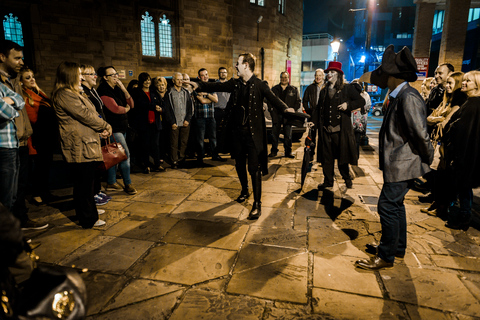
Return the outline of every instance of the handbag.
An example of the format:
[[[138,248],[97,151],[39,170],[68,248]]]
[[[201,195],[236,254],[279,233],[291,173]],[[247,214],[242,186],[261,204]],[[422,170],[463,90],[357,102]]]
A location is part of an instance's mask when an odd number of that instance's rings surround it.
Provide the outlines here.
[[[100,165],[100,169],[107,170],[123,161],[128,159],[126,152],[124,148],[121,144],[117,142],[114,136],[112,135],[114,142],[105,145],[101,147],[103,159],[103,163]]]

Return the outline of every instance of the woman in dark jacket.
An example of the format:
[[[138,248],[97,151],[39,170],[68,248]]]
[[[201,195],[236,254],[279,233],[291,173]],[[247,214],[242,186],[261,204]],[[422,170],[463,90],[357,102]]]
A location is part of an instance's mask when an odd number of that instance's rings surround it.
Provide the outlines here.
[[[453,229],[459,229],[468,230],[472,217],[471,211],[473,199],[473,194],[472,189],[480,186],[480,71],[472,71],[464,74],[461,91],[467,94],[467,100],[457,112],[457,116],[448,133],[449,137],[449,142],[447,146],[447,163],[451,166],[455,190],[457,190],[460,208],[459,212],[453,212],[450,207],[449,218],[446,226]]]
[[[133,99],[135,103],[135,121],[134,126],[139,135],[139,141],[140,148],[139,153],[141,165],[145,174],[149,174],[151,170],[156,171],[163,171],[164,169],[160,163],[159,139],[162,127],[161,116],[162,110],[160,98],[155,90],[150,90],[151,82],[151,78],[149,74],[144,72],[140,74],[138,78],[139,84],[138,88],[134,89],[132,92]],[[150,162],[150,154],[154,161],[153,168]]]
[[[98,75],[101,82],[97,90],[105,106],[104,111],[106,121],[112,126],[114,139],[124,147],[128,158],[118,165],[124,181],[124,189],[116,181],[116,174],[117,166],[110,168],[107,172],[107,190],[117,191],[122,189],[127,193],[132,195],[137,193],[137,190],[133,187],[130,176],[130,153],[126,141],[126,133],[128,126],[127,112],[135,106],[133,100],[123,84],[119,79],[116,70],[112,65],[98,70]]]

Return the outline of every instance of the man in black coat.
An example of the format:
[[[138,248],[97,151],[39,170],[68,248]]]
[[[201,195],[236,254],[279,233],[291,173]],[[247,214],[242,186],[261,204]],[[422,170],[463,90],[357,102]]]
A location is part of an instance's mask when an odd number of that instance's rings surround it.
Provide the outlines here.
[[[405,46],[400,52],[395,53],[394,46],[390,44],[385,51],[381,66],[374,71],[363,75],[359,80],[377,85],[384,90],[387,86],[390,90],[390,101],[385,114],[379,136],[379,160],[380,168],[383,172],[384,183],[378,202],[378,211],[382,228],[382,234],[379,246],[373,244],[367,245],[367,249],[376,249],[376,255],[368,260],[359,260],[355,262],[356,267],[369,270],[376,270],[393,267],[395,258],[403,258],[405,254],[407,241],[407,228],[404,198],[414,179],[430,171],[430,165],[433,160],[434,151],[428,135],[426,121],[426,110],[424,101],[418,91],[407,84],[416,80],[417,65],[409,49]]]
[[[335,61],[329,63],[328,67],[325,71],[327,74],[327,83],[320,93],[318,103],[312,117],[318,132],[317,160],[322,163],[322,167],[324,176],[324,182],[318,186],[319,190],[333,187],[335,158],[337,161],[340,173],[346,184],[347,188],[352,188],[352,182],[349,171],[349,164],[356,165],[358,160],[355,137],[351,121],[351,111],[361,108],[365,105],[365,101],[358,91],[352,85],[343,83],[343,78],[342,63]]]
[[[283,127],[285,157],[292,158],[296,157],[292,153],[292,126],[283,116],[283,111],[279,113],[270,103],[268,103],[269,111],[272,118],[272,132],[273,138],[271,152],[268,157],[277,157],[279,136]],[[282,72],[280,76],[280,83],[272,88],[272,92],[284,102],[289,108],[293,108],[296,113],[300,108],[301,101],[298,89],[296,87],[289,84],[289,76],[288,72]]]
[[[240,79],[231,79],[227,82],[205,83],[188,82],[199,92],[232,92],[227,108],[226,113],[227,124],[225,128],[226,140],[231,146],[230,152],[235,160],[235,166],[242,188],[241,195],[237,198],[237,202],[243,202],[249,197],[247,171],[246,169],[248,156],[248,171],[251,175],[254,198],[253,206],[247,219],[256,220],[261,214],[261,190],[262,174],[268,174],[267,139],[263,102],[265,97],[279,112],[294,112],[273,93],[266,82],[259,79],[253,74],[255,66],[255,58],[250,52],[239,55],[236,67],[237,73]]]

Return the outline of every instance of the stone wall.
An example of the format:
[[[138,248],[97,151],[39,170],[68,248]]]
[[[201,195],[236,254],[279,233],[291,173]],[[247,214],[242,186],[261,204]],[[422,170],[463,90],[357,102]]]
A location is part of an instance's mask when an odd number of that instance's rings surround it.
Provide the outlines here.
[[[229,77],[233,75],[235,62],[239,53],[250,51],[257,56],[257,75],[261,74],[260,47],[265,48],[265,78],[272,85],[279,82],[279,73],[285,69],[288,38],[291,38],[292,50],[292,84],[300,86],[302,28],[303,22],[303,8],[301,0],[287,0],[286,16],[277,11],[278,0],[265,0],[266,6],[262,7],[250,4],[248,0],[169,0],[155,1],[151,0],[135,1],[120,0],[114,1],[72,0],[68,1],[50,0],[38,0],[33,3],[27,0],[2,0],[2,14],[7,11],[27,13],[28,22],[22,21],[26,30],[31,32],[31,41],[27,41],[26,50],[33,51],[33,66],[38,84],[47,92],[52,91],[56,68],[61,61],[67,60],[92,65],[96,67],[114,65],[117,69],[126,71],[125,83],[137,78],[140,72],[148,72],[153,76],[170,76],[177,71],[186,72],[192,77],[196,77],[198,69],[204,67],[208,69],[211,77],[216,79],[218,66],[226,66],[229,72]],[[145,11],[174,13],[171,19],[177,39],[175,46],[178,58],[161,60],[142,57],[140,20]],[[259,41],[257,41],[257,17],[263,14],[263,20],[259,26]],[[131,77],[129,71],[134,72]]]

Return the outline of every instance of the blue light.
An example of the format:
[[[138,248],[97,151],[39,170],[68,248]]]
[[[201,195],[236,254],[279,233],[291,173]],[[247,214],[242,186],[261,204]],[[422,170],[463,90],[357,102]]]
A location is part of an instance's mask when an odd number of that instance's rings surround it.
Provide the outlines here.
[[[359,63],[365,63],[365,59],[366,59],[365,55],[362,55],[360,61],[359,59]]]

